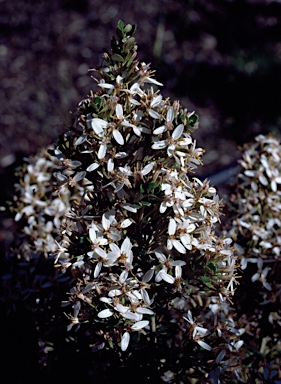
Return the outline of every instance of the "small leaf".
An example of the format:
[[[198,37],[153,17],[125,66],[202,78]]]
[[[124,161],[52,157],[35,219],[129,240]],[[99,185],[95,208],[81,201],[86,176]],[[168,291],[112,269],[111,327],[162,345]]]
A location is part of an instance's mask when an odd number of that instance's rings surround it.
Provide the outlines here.
[[[217,269],[215,265],[213,263],[209,263],[208,266],[209,270],[210,268],[215,274],[217,270]]]
[[[48,282],[44,284],[43,284],[41,288],[46,289],[44,288],[48,288],[54,285],[53,284],[52,282]]]
[[[207,276],[201,276],[200,278],[203,283],[208,287],[212,289],[215,289],[210,280]]]
[[[133,46],[135,43],[135,38],[131,36],[131,37],[128,38],[125,44],[125,46],[128,50],[130,45]],[[131,56],[132,54],[132,52],[130,52],[128,56],[127,54],[126,60],[128,60],[129,55]],[[132,32],[131,35],[133,34]]]
[[[112,60],[123,63],[124,62],[124,58],[120,55],[115,53],[111,56]]]
[[[146,201],[140,201],[140,204],[143,206],[151,206],[151,203]]]
[[[117,24],[118,30],[119,28],[122,32],[123,31],[125,26],[123,21],[120,19]]]
[[[131,32],[132,30],[132,25],[131,24],[127,24],[124,29],[124,32],[127,34]]]

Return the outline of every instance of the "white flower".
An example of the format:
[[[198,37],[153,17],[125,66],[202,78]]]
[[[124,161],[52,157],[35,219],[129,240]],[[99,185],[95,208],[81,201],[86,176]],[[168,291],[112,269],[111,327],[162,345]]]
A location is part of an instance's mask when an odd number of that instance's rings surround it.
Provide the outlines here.
[[[172,124],[174,117],[174,112],[173,107],[170,107],[167,112],[166,119],[166,124],[155,129],[153,132],[154,135],[158,135],[163,133],[167,131],[168,128],[172,127],[173,124]]]
[[[164,265],[163,268],[156,274],[155,279],[156,282],[160,282],[162,279],[168,283],[170,284],[174,284],[175,280],[175,278],[171,275],[167,273],[167,269]]]
[[[131,184],[129,180],[129,177],[133,175],[133,173],[128,165],[124,166],[126,167],[118,167],[118,169],[116,171],[116,187],[114,191],[114,193],[116,193],[122,190],[124,186],[125,185],[130,188],[131,188]]]
[[[121,350],[125,352],[128,347],[130,339],[130,335],[129,332],[126,331],[122,336],[121,341]],[[131,326],[131,330],[134,331],[138,331],[142,329],[148,325],[149,323],[149,321],[145,320],[143,321],[141,321],[137,322]]]
[[[98,136],[102,137],[104,134],[104,129],[107,128],[108,124],[108,122],[102,119],[98,118],[93,118],[91,122],[92,127],[94,131]]]
[[[128,266],[132,266],[133,256],[132,249],[131,251],[132,245],[130,240],[127,236],[122,244],[120,249],[116,244],[110,242],[109,246],[111,250],[112,251],[107,254],[107,261],[111,264],[117,261],[124,263]]]
[[[271,291],[272,289],[271,285],[266,281],[266,277],[270,269],[272,268],[268,267],[267,267],[263,269],[265,270],[260,271],[256,273],[252,276],[251,281],[254,282],[258,280],[262,282],[263,286],[268,290]]]
[[[208,329],[200,326],[195,323],[192,317],[191,311],[189,310],[188,309],[187,316],[188,317],[183,317],[186,321],[190,323],[191,328],[193,331],[192,336],[195,341],[203,348],[210,351],[212,348],[208,344],[201,340],[201,338],[210,333]]]
[[[94,222],[92,222],[92,223],[89,227],[89,236],[91,241],[94,248],[98,247],[101,245],[105,245],[109,242],[108,241],[106,238],[97,235],[98,229]]]
[[[177,145],[181,145],[180,141],[179,143],[179,138],[180,138],[184,130],[184,125],[180,123],[174,130],[170,138],[163,140],[158,140],[154,138],[154,142],[152,146],[152,149],[163,149],[167,147],[167,153],[169,157],[173,156],[175,150]],[[191,138],[187,137],[186,137],[183,142],[184,146],[186,146],[192,142]]]
[[[167,240],[167,248],[170,250],[174,247],[177,251],[183,254],[187,253],[185,248],[180,241],[175,238],[176,228],[177,230],[177,225],[175,219],[170,219],[169,222],[168,228],[168,232],[169,236]]]

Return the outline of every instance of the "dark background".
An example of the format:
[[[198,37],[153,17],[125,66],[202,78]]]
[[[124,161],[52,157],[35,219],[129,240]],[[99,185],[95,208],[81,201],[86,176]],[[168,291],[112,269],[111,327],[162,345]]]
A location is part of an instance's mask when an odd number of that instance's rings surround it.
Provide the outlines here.
[[[190,111],[196,110],[200,118],[200,127],[196,135],[198,145],[206,148],[205,163],[206,173],[215,171],[230,164],[235,158],[236,146],[253,139],[256,134],[280,129],[281,121],[280,97],[281,93],[281,1],[227,0],[220,1],[208,0],[147,0],[139,1],[121,0],[117,1],[99,0],[56,0],[48,1],[20,0],[0,1],[0,136],[0,165],[2,172],[18,158],[36,153],[39,148],[53,142],[69,123],[70,111],[75,109],[78,102],[88,94],[93,85],[88,69],[95,66],[104,47],[109,48],[111,36],[115,34],[116,22],[121,18],[126,23],[137,24],[136,38],[139,48],[139,59],[152,63],[152,68],[156,70],[156,78],[164,84],[161,92],[172,99],[179,99]]]
[[[202,177],[216,175],[219,171],[231,168],[238,156],[237,146],[252,140],[259,133],[273,132],[278,134],[281,128],[281,2],[268,0],[184,0],[144,0],[140,1],[120,0],[24,0],[0,1],[0,175],[1,179],[0,205],[13,198],[14,168],[21,163],[24,156],[34,155],[40,147],[53,143],[69,123],[71,114],[80,100],[86,97],[93,85],[88,70],[97,64],[103,48],[109,48],[111,36],[115,34],[117,22],[121,19],[126,23],[137,24],[136,38],[139,49],[139,59],[151,63],[156,72],[156,79],[165,84],[161,89],[163,96],[178,100],[191,111],[195,110],[200,118],[200,128],[195,134],[198,146],[205,148],[204,167],[197,174]],[[15,317],[5,332],[2,324],[2,334],[4,338],[6,373],[10,371],[10,382],[25,382],[20,373],[24,371],[32,384],[32,366],[36,366],[36,334],[33,326],[24,318]],[[13,224],[7,213],[2,213],[0,239],[3,245],[1,249],[2,253],[12,237]],[[227,172],[218,180],[219,192],[227,182]],[[19,375],[11,374],[19,366]],[[14,332],[14,337],[10,339],[10,332]]]

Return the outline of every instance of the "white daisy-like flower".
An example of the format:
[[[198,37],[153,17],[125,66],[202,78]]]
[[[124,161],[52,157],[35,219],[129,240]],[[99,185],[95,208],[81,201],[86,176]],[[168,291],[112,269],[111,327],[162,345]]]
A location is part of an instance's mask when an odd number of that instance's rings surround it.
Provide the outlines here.
[[[192,138],[186,137],[180,141],[179,140],[183,133],[184,129],[184,125],[180,123],[174,130],[170,138],[164,139],[166,140],[158,140],[155,138],[153,139],[154,143],[152,145],[152,149],[163,149],[167,147],[167,153],[169,157],[172,157],[174,153],[177,146],[181,146],[183,144],[185,148],[188,145],[192,142]]]
[[[173,125],[174,116],[174,112],[173,107],[170,107],[167,112],[166,117],[166,124],[159,127],[154,130],[153,133],[154,135],[158,135],[162,134],[167,131],[167,129],[171,128]]]
[[[167,249],[170,250],[173,248],[174,248],[179,252],[183,254],[187,253],[186,252],[186,248],[183,245],[180,240],[177,239],[175,235],[176,233],[177,227],[177,223],[175,219],[171,218],[169,221],[168,230],[169,238],[168,236],[167,243]]]
[[[109,246],[111,250],[107,255],[107,262],[111,264],[117,262],[115,261],[121,262],[125,264],[129,267],[132,267],[133,256],[132,249],[131,251],[132,245],[130,239],[126,237],[123,242],[120,249],[115,243],[110,243]]]
[[[130,334],[127,330],[122,336],[121,341],[121,350],[125,352],[128,347],[130,339]],[[139,321],[132,325],[131,328],[132,331],[139,331],[144,328],[148,326],[149,322],[150,321],[144,320],[143,321]]]
[[[108,126],[108,122],[102,119],[98,118],[93,118],[91,122],[92,127],[95,133],[100,137],[102,137],[104,134],[104,128],[105,130]]]

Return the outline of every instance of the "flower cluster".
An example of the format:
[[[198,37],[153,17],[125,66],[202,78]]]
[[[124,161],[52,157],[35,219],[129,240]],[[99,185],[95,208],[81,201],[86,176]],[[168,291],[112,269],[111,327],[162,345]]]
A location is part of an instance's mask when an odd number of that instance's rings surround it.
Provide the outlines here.
[[[16,213],[15,218],[15,222],[21,222],[22,228],[23,238],[20,245],[22,256],[25,260],[30,260],[30,252],[41,253],[46,257],[57,250],[57,246],[56,239],[65,221],[64,216],[68,212],[70,205],[70,192],[62,189],[59,196],[56,190],[56,180],[52,174],[61,166],[56,158],[51,156],[46,149],[42,149],[37,155],[32,158],[27,159],[27,163],[19,170],[17,174],[19,181],[15,186],[16,193],[14,197],[14,204],[12,208]]]
[[[281,154],[280,143],[277,139],[270,136],[258,135],[255,140],[255,143],[244,147],[243,156],[240,162],[243,170],[238,176],[237,192],[233,198],[233,203],[237,206],[238,216],[232,223],[232,236],[236,242],[241,255],[241,266],[242,270],[246,269],[249,263],[256,265],[256,271],[251,278],[252,282],[258,281],[262,284],[266,291],[271,292],[273,288],[272,283],[275,289],[278,282],[270,279],[275,274],[274,269],[277,268],[280,261],[281,249],[281,222],[280,218],[281,206],[281,170],[280,166]]]
[[[120,40],[113,39],[111,51],[104,53],[102,66],[94,69],[97,90],[79,103],[73,126],[60,138],[55,153],[64,166],[56,175],[57,181],[62,188],[75,186],[84,189],[80,199],[75,201],[66,217],[67,230],[63,235],[63,241],[70,256],[70,269],[77,280],[63,306],[72,305],[69,329],[76,328],[84,323],[92,325],[92,343],[100,349],[108,346],[126,351],[132,340],[150,338],[154,334],[160,336],[167,319],[163,319],[163,313],[174,313],[170,322],[173,327],[172,335],[185,334],[187,349],[195,342],[200,348],[216,356],[221,353],[221,348],[230,355],[237,349],[233,340],[237,337],[239,347],[239,331],[233,334],[230,317],[219,310],[214,314],[211,308],[228,306],[225,301],[233,294],[236,281],[235,258],[230,238],[221,238],[214,232],[220,219],[222,205],[214,187],[207,180],[201,181],[191,174],[202,162],[203,149],[197,147],[192,134],[199,124],[197,115],[182,108],[179,102],[172,103],[153,88],[162,84],[155,79],[149,65],[136,61],[136,45],[132,34],[135,27],[119,22],[117,32]],[[213,316],[213,325],[196,327],[191,314],[196,301],[196,312],[206,311],[201,323],[207,324],[207,316]],[[221,342],[220,348],[215,346],[220,326]],[[222,324],[217,320],[218,312]],[[207,363],[205,374],[210,368]]]
[[[198,116],[182,107],[178,101],[172,102],[164,98],[156,88],[161,86],[148,65],[137,60],[137,48],[133,35],[135,27],[119,21],[117,30],[118,40],[113,37],[111,50],[104,52],[102,66],[93,69],[96,90],[78,104],[73,124],[61,137],[51,153],[41,152],[23,168],[15,204],[16,220],[22,223],[25,240],[16,251],[21,259],[29,261],[37,254],[55,263],[58,278],[46,283],[47,288],[68,278],[68,296],[63,301],[69,321],[68,330],[73,334],[84,331],[93,350],[112,349],[122,356],[128,356],[136,344],[153,346],[156,352],[154,358],[163,381],[179,382],[180,378],[203,380],[229,377],[233,380],[240,380],[239,357],[243,343],[240,338],[245,328],[235,326],[233,311],[230,306],[230,297],[234,294],[236,282],[236,261],[231,238],[217,235],[217,228],[221,217],[222,203],[214,187],[207,180],[201,181],[193,173],[202,163],[203,148],[198,148],[191,134],[198,126]],[[178,352],[170,356],[166,349],[172,346]],[[171,371],[173,366],[178,366],[178,372]]]
[[[232,238],[239,253],[239,259],[243,273],[242,288],[246,285],[255,285],[251,299],[251,306],[248,301],[244,304],[240,297],[240,306],[248,315],[242,315],[239,321],[246,327],[245,337],[249,346],[247,352],[252,361],[256,361],[255,365],[264,365],[256,351],[260,351],[261,356],[270,356],[269,362],[279,365],[280,347],[280,321],[281,317],[280,300],[281,286],[280,282],[281,244],[281,222],[280,218],[281,206],[281,145],[278,139],[270,135],[258,135],[252,144],[244,146],[240,163],[242,167],[232,200],[233,210],[230,215],[231,219],[229,234]],[[262,335],[257,330],[263,328]]]

